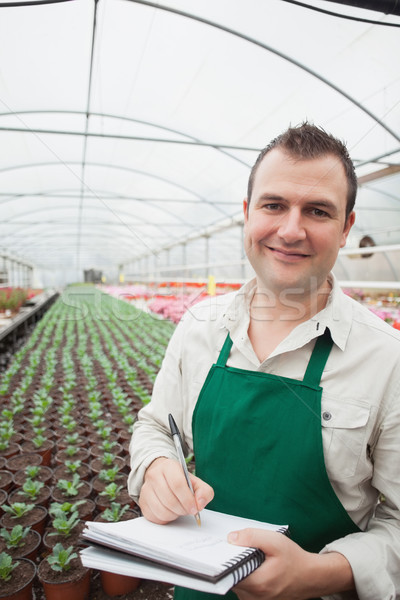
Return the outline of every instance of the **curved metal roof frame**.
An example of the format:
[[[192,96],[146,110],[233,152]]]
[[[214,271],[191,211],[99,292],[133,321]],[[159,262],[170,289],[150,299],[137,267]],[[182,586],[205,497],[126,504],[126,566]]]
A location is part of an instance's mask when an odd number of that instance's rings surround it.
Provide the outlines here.
[[[49,264],[60,271],[59,283],[81,279],[83,268],[98,267],[114,278],[122,262],[138,263],[147,255],[162,262],[165,254],[183,244],[189,251],[193,242],[242,225],[241,204],[249,169],[259,150],[287,124],[308,118],[340,137],[349,130],[349,147],[361,178],[382,165],[400,164],[400,113],[397,93],[400,84],[393,58],[400,49],[394,28],[400,26],[399,17],[372,13],[358,8],[341,7],[337,10],[354,22],[319,14],[280,0],[235,0],[235,6],[229,0],[173,0],[154,2],[147,0],[77,0],[50,7],[44,2],[2,4],[0,28],[0,67],[4,79],[0,84],[0,135],[7,150],[0,159],[1,245],[28,253],[31,260],[43,263],[42,242],[29,237],[37,234],[48,246]],[[386,178],[362,185],[359,196],[361,216],[370,210],[379,220],[375,229],[379,243],[399,241],[393,221],[397,215],[399,173]],[[90,215],[107,211],[111,213],[110,221],[93,220]],[[67,234],[71,245],[56,249],[62,231]],[[308,0],[311,9],[322,10],[327,0]],[[22,39],[29,52],[24,54],[13,38]],[[30,218],[45,213],[52,216],[41,221]],[[69,25],[76,29],[72,48]],[[27,235],[26,244],[20,245],[20,234]],[[102,252],[105,239],[112,251]],[[237,263],[241,263],[242,249],[238,248]],[[43,33],[48,37],[47,46],[42,44]],[[149,135],[153,129],[161,132],[159,136]],[[350,77],[353,68],[357,84]],[[59,262],[50,261],[51,252]],[[199,254],[193,246],[193,258]],[[361,218],[360,235],[364,233]]]

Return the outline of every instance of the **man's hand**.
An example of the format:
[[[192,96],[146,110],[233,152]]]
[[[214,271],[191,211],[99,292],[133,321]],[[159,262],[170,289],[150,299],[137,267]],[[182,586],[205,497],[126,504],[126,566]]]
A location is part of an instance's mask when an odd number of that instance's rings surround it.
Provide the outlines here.
[[[323,554],[316,554],[307,552],[294,542],[280,533],[254,529],[246,529],[229,534],[228,540],[234,544],[259,548],[265,553],[266,561],[248,577],[241,581],[234,589],[240,600],[254,600],[258,599],[269,600],[303,600],[341,592],[354,588],[354,581],[350,565],[344,556],[335,552]]]
[[[213,489],[207,483],[189,473],[194,492],[194,497],[189,488],[181,466],[179,462],[165,457],[160,457],[151,463],[146,472],[139,499],[139,505],[144,516],[149,520],[156,523],[164,524],[173,520],[182,515],[195,514],[203,509],[212,499],[214,495]]]

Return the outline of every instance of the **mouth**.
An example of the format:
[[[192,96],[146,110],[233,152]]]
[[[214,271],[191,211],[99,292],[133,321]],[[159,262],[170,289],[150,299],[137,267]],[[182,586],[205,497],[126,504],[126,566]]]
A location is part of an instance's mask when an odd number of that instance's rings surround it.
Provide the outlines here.
[[[273,247],[267,246],[268,250],[269,250],[279,258],[286,260],[294,261],[303,260],[309,257],[310,255],[306,253],[294,250],[284,249],[286,248]]]

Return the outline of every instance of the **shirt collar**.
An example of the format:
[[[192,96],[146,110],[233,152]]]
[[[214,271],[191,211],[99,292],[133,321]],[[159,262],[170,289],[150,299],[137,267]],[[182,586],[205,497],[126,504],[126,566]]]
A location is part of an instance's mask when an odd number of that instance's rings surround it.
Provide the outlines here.
[[[316,329],[318,326],[318,333],[322,334],[328,326],[333,340],[342,351],[345,349],[351,328],[353,314],[352,313],[352,305],[348,298],[341,289],[334,275],[331,273],[329,277],[329,282],[331,283],[332,289],[325,308],[311,318],[309,322],[311,328]]]
[[[309,320],[297,326],[272,354],[292,350],[305,344],[324,333],[325,329],[329,328],[334,343],[343,351],[346,346],[352,324],[352,305],[348,298],[341,289],[334,275],[331,273],[328,278],[332,288],[326,306]],[[235,295],[232,301],[227,307],[223,316],[223,324],[231,334],[246,336],[249,324],[249,308],[251,300],[256,290],[256,279],[254,278],[241,287]]]

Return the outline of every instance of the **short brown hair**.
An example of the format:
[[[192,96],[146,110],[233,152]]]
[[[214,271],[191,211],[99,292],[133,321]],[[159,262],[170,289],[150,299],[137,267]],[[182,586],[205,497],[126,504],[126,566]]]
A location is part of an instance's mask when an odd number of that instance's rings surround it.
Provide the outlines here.
[[[282,149],[289,155],[303,160],[319,158],[325,155],[334,155],[340,160],[344,168],[348,185],[347,201],[346,208],[346,219],[353,210],[356,198],[357,190],[357,178],[352,160],[349,155],[346,145],[323,129],[307,122],[295,127],[290,127],[284,132],[272,140],[260,153],[252,169],[249,177],[247,194],[248,204],[249,205],[253,188],[255,176],[261,162],[267,153],[276,148]]]

